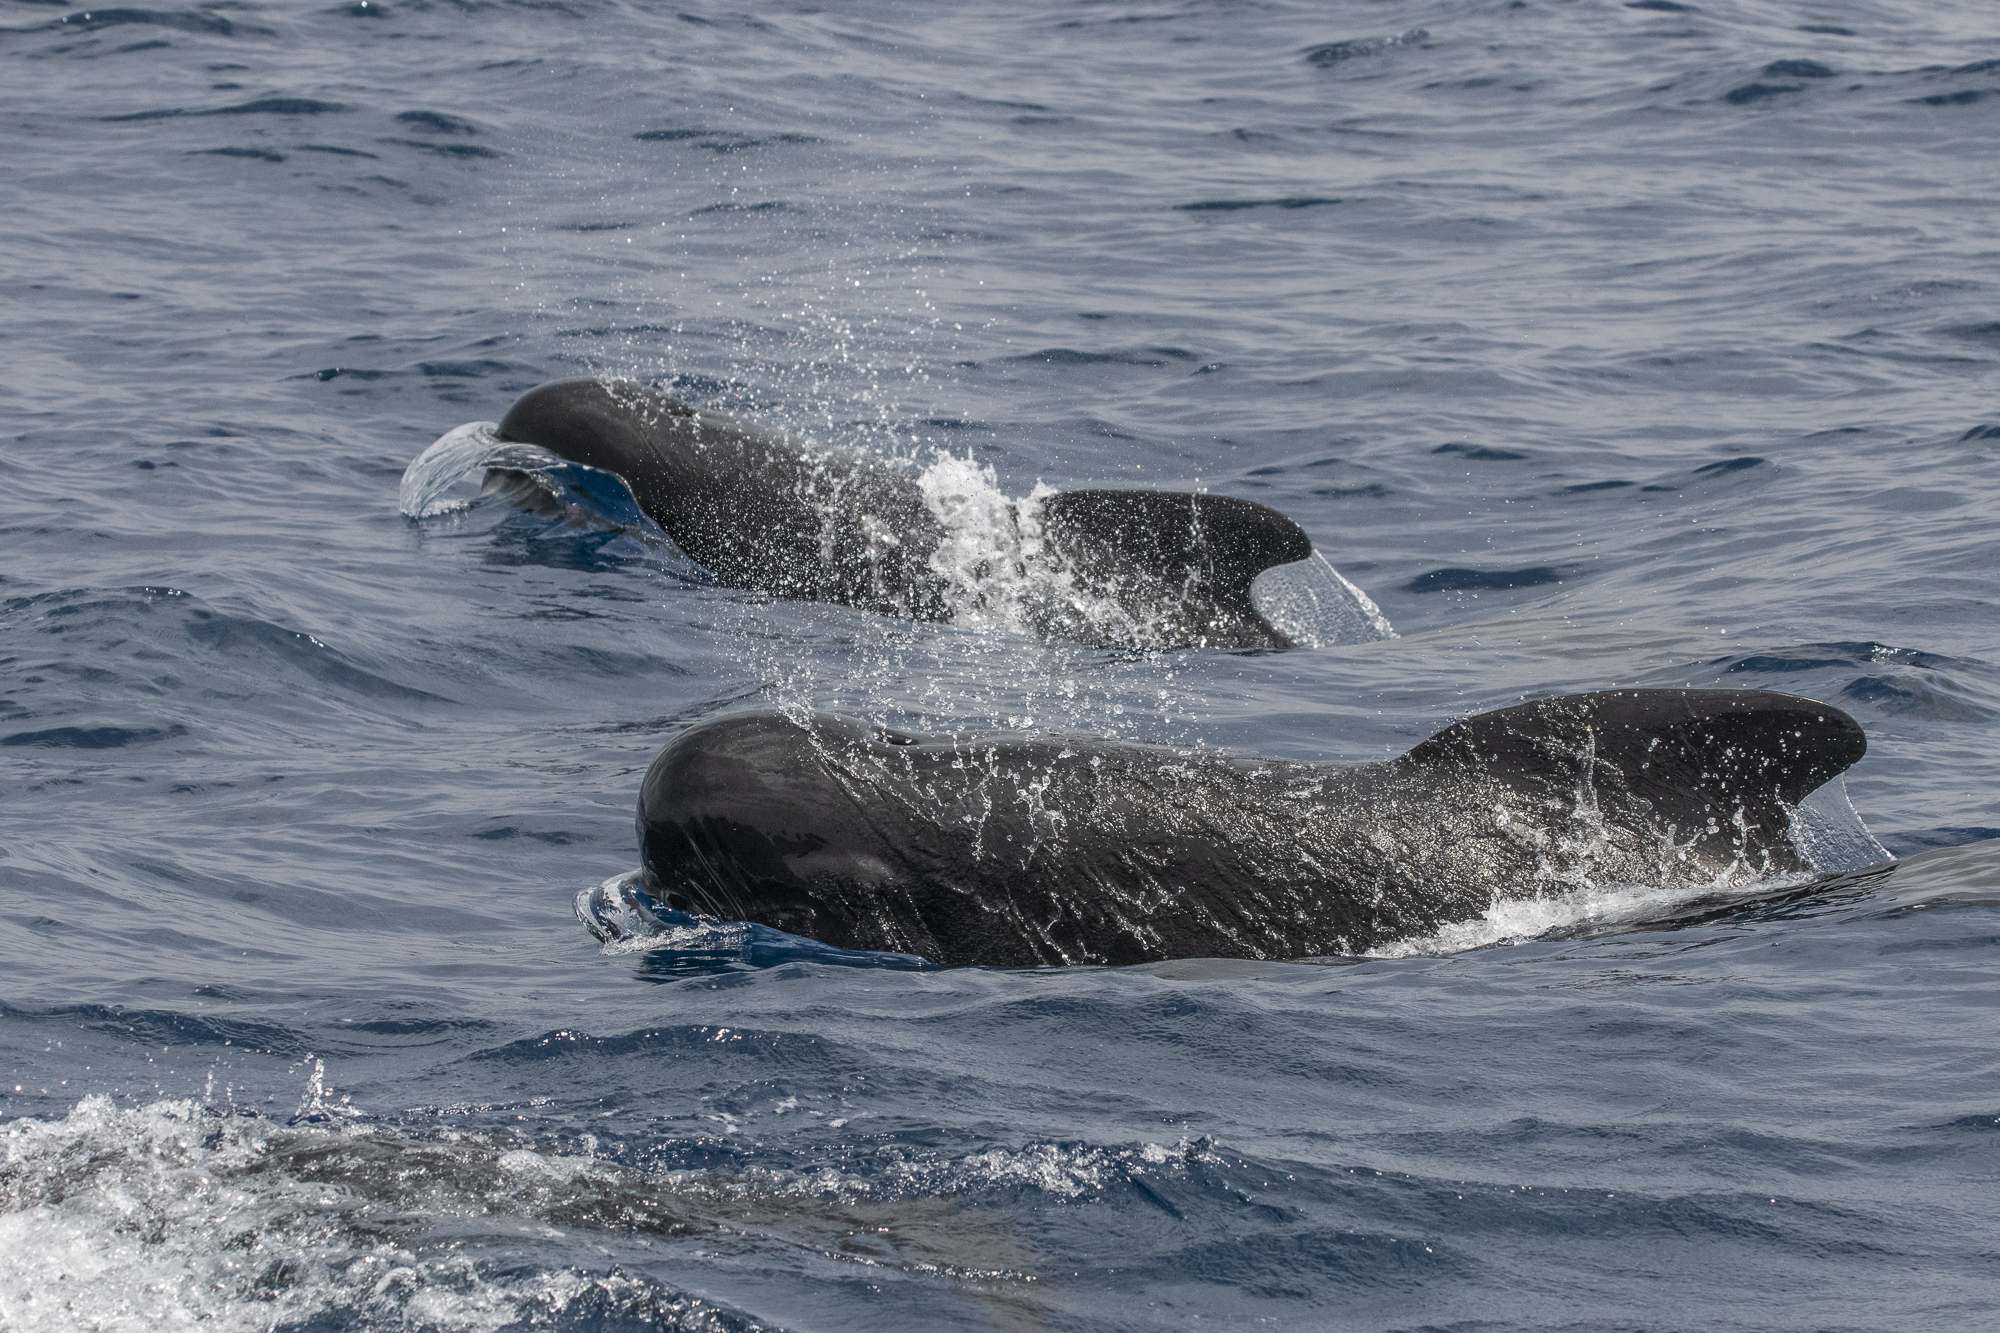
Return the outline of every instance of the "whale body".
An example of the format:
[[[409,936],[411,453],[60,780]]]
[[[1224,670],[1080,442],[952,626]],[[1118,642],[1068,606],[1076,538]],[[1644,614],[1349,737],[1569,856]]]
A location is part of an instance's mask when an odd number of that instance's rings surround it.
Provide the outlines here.
[[[1610,885],[1717,886],[1815,869],[1792,834],[1796,806],[1865,753],[1862,729],[1838,708],[1775,692],[1726,690],[1622,690],[1551,698],[1471,717],[1386,762],[1357,766],[1279,762],[1103,740],[1015,734],[989,738],[911,735],[818,716],[753,711],[694,727],[662,750],[644,779],[637,809],[645,892],[668,909],[763,924],[843,948],[911,954],[951,965],[1125,964],[1185,957],[1292,958],[1356,953],[1476,918],[1500,901]]]
[[[500,441],[534,446],[621,478],[645,513],[691,558],[726,586],[934,621],[954,620],[968,597],[935,557],[948,536],[914,477],[886,463],[801,446],[722,415],[695,409],[640,383],[577,378],[543,385],[520,397],[497,426]],[[1033,500],[1033,513],[1009,506],[1013,540],[996,557],[1018,568],[959,571],[958,582],[1041,576],[1027,617],[1037,634],[1087,643],[1136,643],[1147,647],[1286,648],[1293,641],[1258,611],[1250,585],[1264,570],[1309,559],[1313,545],[1297,524],[1267,506],[1232,497],[1143,491],[1083,490]],[[487,487],[528,508],[556,509],[527,472],[499,466],[487,474]]]

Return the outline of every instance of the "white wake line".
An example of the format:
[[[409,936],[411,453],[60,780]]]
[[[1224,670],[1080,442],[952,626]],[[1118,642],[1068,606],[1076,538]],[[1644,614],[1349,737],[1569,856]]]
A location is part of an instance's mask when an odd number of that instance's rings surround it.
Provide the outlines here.
[[[1709,898],[1741,898],[1748,902],[1776,890],[1811,884],[1814,880],[1892,862],[1895,858],[1874,838],[1851,804],[1842,778],[1836,777],[1812,792],[1791,815],[1795,844],[1811,864],[1811,871],[1738,880],[1726,873],[1710,884],[1670,889],[1651,885],[1619,884],[1570,891],[1551,896],[1498,901],[1477,919],[1451,924],[1430,935],[1398,941],[1365,952],[1371,958],[1435,957],[1538,938],[1554,930],[1583,925],[1630,925],[1641,927],[1679,906]]]

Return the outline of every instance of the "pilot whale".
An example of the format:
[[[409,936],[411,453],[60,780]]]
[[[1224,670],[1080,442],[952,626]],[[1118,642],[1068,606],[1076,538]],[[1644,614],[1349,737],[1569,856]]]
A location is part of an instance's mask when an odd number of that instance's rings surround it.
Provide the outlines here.
[[[942,965],[1124,964],[1199,956],[1275,959],[1354,953],[1476,918],[1501,901],[1625,883],[1694,888],[1814,869],[1792,832],[1798,803],[1864,755],[1863,731],[1840,709],[1781,693],[1734,690],[1619,690],[1546,699],[1467,718],[1386,762],[1357,766],[1281,762],[1105,740],[1017,734],[986,738],[914,735],[818,716],[752,711],[694,727],[662,750],[644,778],[637,809],[645,894],[659,907],[766,925],[844,948],[920,955]]]
[[[884,462],[808,448],[629,381],[573,378],[536,387],[514,403],[497,427],[501,442],[531,445],[621,478],[645,513],[690,557],[725,586],[933,621],[952,621],[967,602],[934,557],[947,535],[914,476]],[[1083,490],[1040,497],[1030,515],[1011,507],[1013,571],[971,570],[974,583],[994,573],[1044,576],[1027,614],[1037,634],[1088,643],[1135,643],[1146,647],[1285,648],[1293,641],[1258,611],[1250,584],[1266,569],[1307,560],[1314,550],[1298,524],[1262,504],[1232,497],[1143,491]],[[485,484],[520,505],[553,513],[560,508],[521,468],[494,467]]]

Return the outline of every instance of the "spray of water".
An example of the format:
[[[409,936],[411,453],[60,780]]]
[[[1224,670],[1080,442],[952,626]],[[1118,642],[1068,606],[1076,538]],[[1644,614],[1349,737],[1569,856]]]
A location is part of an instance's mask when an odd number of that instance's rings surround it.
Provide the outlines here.
[[[984,1284],[1034,1282],[1038,1256],[959,1201],[964,1195],[1030,1189],[1064,1201],[1216,1160],[1207,1140],[1092,1147],[1034,1141],[958,1156],[899,1146],[838,1152],[838,1164],[740,1172],[648,1171],[602,1158],[590,1134],[561,1145],[453,1129],[414,1139],[378,1126],[360,1114],[287,1123],[186,1099],[121,1107],[105,1096],[88,1096],[61,1119],[0,1121],[0,1327],[16,1333],[195,1328],[231,1333],[308,1328],[390,1328],[420,1333],[490,1333],[517,1328],[645,1328],[677,1333],[747,1333],[766,1324],[642,1274],[662,1257],[698,1264],[723,1236],[733,1252],[940,1279]],[[814,1121],[836,1134],[862,1109],[839,1100],[818,1109],[794,1099],[711,1117],[716,1140],[754,1129],[763,1115]],[[586,1238],[605,1264],[595,1271],[547,1266],[547,1244],[565,1236]],[[315,1063],[302,1100],[312,1106],[329,1095],[325,1066]],[[863,1224],[875,1242],[865,1254],[842,1242]]]
[[[956,626],[977,634],[997,633],[1146,647],[1167,646],[1161,627],[1170,622],[1173,606],[1161,606],[1159,618],[1136,614],[1130,605],[1081,583],[1045,539],[1041,508],[1054,489],[1040,483],[1026,497],[1009,497],[1000,489],[992,466],[940,452],[914,479],[943,536],[928,558]],[[408,465],[399,489],[399,509],[416,520],[460,512],[471,503],[463,483],[495,472],[511,480],[516,495],[573,524],[621,530],[668,545],[671,540],[650,522],[620,478],[566,461],[543,448],[499,440],[492,423],[474,422],[449,430]],[[1253,605],[1299,647],[1365,643],[1395,636],[1374,602],[1317,554],[1306,560],[1264,571],[1251,586]],[[808,441],[799,446],[808,461],[825,456],[824,449]],[[831,505],[841,498],[835,485],[819,500]],[[823,468],[826,477],[838,476],[839,468]]]

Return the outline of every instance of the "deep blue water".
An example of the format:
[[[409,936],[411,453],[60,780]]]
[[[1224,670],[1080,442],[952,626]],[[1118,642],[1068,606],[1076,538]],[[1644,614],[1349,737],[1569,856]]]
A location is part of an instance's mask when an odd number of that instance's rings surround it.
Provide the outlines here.
[[[1968,0],[1485,0],[1309,4],[1173,0],[1031,6],[365,3],[99,10],[0,0],[0,1051],[0,1327],[300,1329],[1989,1329],[2000,1315],[2000,803],[1998,541],[2000,14]],[[799,705],[941,729],[1032,727],[1353,763],[1394,753],[1469,712],[1610,684],[1783,688],[1847,708],[1870,736],[1846,787],[1895,869],[1688,900],[1628,886],[1495,919],[1395,958],[1036,971],[898,971],[715,947],[604,952],[572,914],[577,892],[636,865],[631,809],[646,763],[689,724],[744,706]],[[397,512],[398,478],[430,441],[551,377],[624,374],[830,447],[988,466],[1001,492],[1113,484],[1245,495],[1287,512],[1396,625],[1394,640],[1278,653],[1094,650],[719,590],[659,547],[482,502],[420,523]]]

